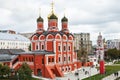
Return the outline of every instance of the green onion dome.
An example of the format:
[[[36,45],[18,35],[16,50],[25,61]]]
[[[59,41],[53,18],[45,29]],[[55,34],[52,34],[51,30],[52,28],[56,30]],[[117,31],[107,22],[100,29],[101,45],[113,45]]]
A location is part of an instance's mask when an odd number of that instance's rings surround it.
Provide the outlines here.
[[[58,19],[56,15],[53,13],[47,18],[52,19]]]
[[[43,22],[43,19],[40,15],[39,18],[38,17],[37,22]]]
[[[63,22],[67,22],[69,20],[64,16],[61,21]]]

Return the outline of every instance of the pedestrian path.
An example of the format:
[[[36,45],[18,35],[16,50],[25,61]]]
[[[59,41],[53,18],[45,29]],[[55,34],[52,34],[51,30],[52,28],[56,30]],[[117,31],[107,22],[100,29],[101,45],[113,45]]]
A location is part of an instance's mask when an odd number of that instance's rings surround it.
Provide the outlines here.
[[[64,75],[66,76],[61,78],[62,77],[56,77],[56,79],[54,80],[78,80],[79,79],[80,80],[94,75],[99,73],[99,70],[98,72],[96,68],[87,67],[83,67],[79,69],[80,70],[75,71],[79,73],[78,77],[76,74],[75,76],[75,72]]]
[[[62,77],[57,77],[54,79],[50,79],[36,76],[33,75],[34,79],[35,78],[46,80],[79,80],[77,79],[81,80],[88,77],[92,76],[99,73],[99,71],[94,67],[83,67],[79,69],[74,72],[70,72],[64,75],[66,76]],[[76,72],[80,74],[79,75],[75,75]]]
[[[120,71],[118,71],[118,76],[115,76],[114,73],[102,79],[103,80],[114,80],[118,77],[120,77]]]

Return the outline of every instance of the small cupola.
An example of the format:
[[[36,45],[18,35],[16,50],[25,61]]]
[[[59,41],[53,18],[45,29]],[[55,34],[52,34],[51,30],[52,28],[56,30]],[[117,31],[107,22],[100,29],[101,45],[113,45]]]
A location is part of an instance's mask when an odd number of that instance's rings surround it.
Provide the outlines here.
[[[40,15],[38,19],[37,17],[37,22],[43,22],[43,19]]]
[[[61,20],[61,22],[68,22],[68,19],[64,16]]]
[[[65,16],[61,19],[62,27],[62,31],[66,33],[69,33],[68,26],[68,20]]]
[[[39,17],[37,19],[37,28],[36,32],[38,33],[42,33],[44,31],[43,24],[44,21],[39,12]]]
[[[53,13],[47,18],[50,19],[58,19],[58,17]]]

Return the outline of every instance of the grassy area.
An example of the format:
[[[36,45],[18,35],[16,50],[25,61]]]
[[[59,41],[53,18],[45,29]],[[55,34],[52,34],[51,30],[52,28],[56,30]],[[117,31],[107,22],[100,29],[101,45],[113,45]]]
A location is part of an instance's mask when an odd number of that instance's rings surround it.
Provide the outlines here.
[[[17,80],[19,79],[13,78],[0,78],[0,80]],[[41,79],[33,78],[30,80],[43,80]]]
[[[120,61],[117,61],[113,64],[120,64]]]
[[[120,80],[120,77],[116,78],[118,79],[114,79],[116,80]]]
[[[107,66],[105,67],[106,71],[106,74],[98,74],[84,79],[82,80],[100,80],[105,77],[111,74],[120,70],[120,66]]]

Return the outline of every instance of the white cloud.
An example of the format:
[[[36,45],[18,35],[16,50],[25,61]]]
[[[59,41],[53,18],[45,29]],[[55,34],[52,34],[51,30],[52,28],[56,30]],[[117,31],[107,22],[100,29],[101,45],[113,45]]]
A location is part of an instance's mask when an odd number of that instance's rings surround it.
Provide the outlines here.
[[[57,15],[59,19],[59,27],[61,30],[61,25],[60,21],[64,14],[68,17],[69,21],[69,26],[70,30],[72,33],[76,32],[80,33],[81,32],[86,32],[91,33],[91,37],[93,41],[93,36],[96,36],[96,33],[101,32],[105,35],[110,34],[116,33],[116,34],[120,32],[120,4],[119,6],[120,0],[74,0],[76,1],[70,0],[55,0],[55,12]],[[0,0],[0,14],[1,12],[0,19],[0,29],[12,29],[17,31],[18,32],[34,32],[36,29],[36,20],[39,14],[38,9],[41,8],[41,15],[44,19],[45,30],[46,28],[47,30],[47,15],[50,13],[51,5],[50,6],[51,1],[41,0]],[[65,7],[65,12],[64,10]]]

